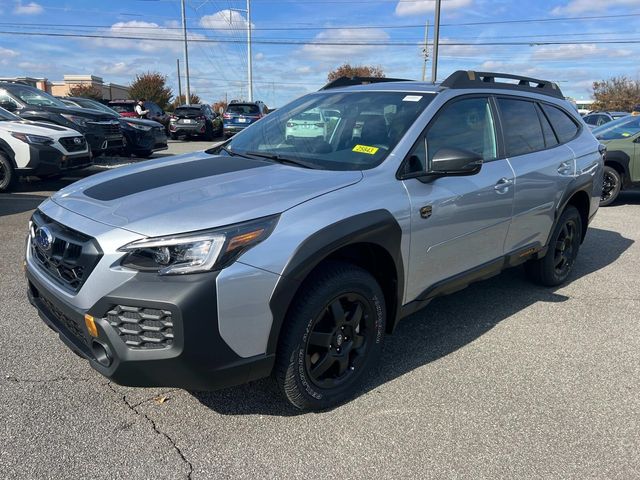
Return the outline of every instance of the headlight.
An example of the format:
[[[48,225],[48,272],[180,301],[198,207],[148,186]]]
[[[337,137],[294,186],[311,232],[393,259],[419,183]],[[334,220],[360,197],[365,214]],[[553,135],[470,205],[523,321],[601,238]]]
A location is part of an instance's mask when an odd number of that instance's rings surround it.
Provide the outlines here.
[[[86,118],[70,114],[62,114],[62,116],[73,123],[74,123],[85,128],[87,124],[87,120]]]
[[[123,267],[150,272],[156,272],[161,275],[196,273],[225,268],[243,253],[268,237],[273,230],[278,220],[278,216],[271,216],[252,221],[212,230],[202,231],[165,237],[149,238],[131,242],[118,250],[127,253],[121,261]]]
[[[12,136],[26,143],[36,145],[50,145],[54,143],[53,139],[49,137],[37,135],[20,133],[18,132],[11,132]]]
[[[132,122],[126,122],[127,124],[128,125],[136,129],[143,131],[150,131],[152,127],[137,124]]]

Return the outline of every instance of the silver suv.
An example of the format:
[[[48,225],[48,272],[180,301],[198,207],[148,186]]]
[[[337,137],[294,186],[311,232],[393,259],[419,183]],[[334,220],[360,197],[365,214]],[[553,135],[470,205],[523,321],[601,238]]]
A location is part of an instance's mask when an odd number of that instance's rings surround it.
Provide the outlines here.
[[[458,71],[440,85],[404,81],[325,89],[298,99],[241,132],[230,141],[209,151],[151,161],[99,174],[69,186],[42,203],[32,217],[25,259],[29,298],[47,324],[97,371],[120,384],[134,386],[171,386],[200,390],[239,384],[273,374],[287,399],[299,409],[324,409],[355,395],[365,373],[379,360],[385,335],[392,332],[400,319],[427,305],[433,299],[521,263],[534,282],[553,287],[568,279],[588,226],[599,206],[603,169],[603,149],[554,83],[511,75]],[[287,123],[305,113],[320,111],[326,125],[320,137],[287,139]]]

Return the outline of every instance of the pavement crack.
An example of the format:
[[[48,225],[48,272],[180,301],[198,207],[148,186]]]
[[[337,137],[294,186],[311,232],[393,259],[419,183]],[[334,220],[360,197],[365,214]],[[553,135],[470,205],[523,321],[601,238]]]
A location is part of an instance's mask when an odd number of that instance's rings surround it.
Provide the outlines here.
[[[144,418],[150,425],[155,433],[162,436],[167,439],[173,448],[178,454],[188,469],[187,476],[188,480],[192,480],[193,469],[193,465],[186,457],[180,448],[172,438],[165,432],[160,429],[154,420],[145,413],[138,410],[138,407],[151,399],[147,399],[136,404],[132,404],[127,400],[126,395],[119,393],[109,381],[106,385],[112,392],[119,396],[128,409],[132,411],[136,415]]]
[[[4,379],[9,382],[21,384],[19,383],[45,384],[69,381],[80,382],[86,382],[91,380],[90,378],[70,377],[63,377],[65,376],[50,378],[52,379],[39,379],[21,378],[14,376],[10,375],[6,375]]]

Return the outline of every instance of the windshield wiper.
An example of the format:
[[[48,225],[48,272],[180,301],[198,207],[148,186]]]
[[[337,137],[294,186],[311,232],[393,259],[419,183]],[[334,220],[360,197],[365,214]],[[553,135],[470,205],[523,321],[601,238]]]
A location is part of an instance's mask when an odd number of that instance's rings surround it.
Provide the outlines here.
[[[251,151],[246,151],[246,155],[263,158],[277,162],[282,164],[286,164],[299,166],[303,168],[315,169],[319,168],[318,165],[287,157],[284,157],[278,154],[272,154],[268,153]]]

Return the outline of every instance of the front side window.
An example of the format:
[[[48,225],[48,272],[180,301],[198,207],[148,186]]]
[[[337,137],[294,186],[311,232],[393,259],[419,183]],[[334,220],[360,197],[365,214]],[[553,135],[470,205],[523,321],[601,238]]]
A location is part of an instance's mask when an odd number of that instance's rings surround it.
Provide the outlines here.
[[[58,99],[44,92],[34,88],[19,86],[15,85],[11,90],[12,94],[19,98],[25,103],[34,106],[52,106],[65,108],[66,107],[64,103]]]
[[[431,93],[419,93],[371,91],[333,92],[327,91],[305,96],[275,111],[236,135],[225,147],[233,153],[274,158],[274,160],[293,159],[312,168],[335,170],[360,170],[372,168],[380,164],[397,144],[435,95]],[[232,103],[227,111],[238,106]],[[214,148],[210,153],[218,153]]]
[[[0,89],[0,105],[5,105],[9,108],[13,108],[17,109],[18,107],[17,103],[16,102],[4,89]]]
[[[556,107],[545,104],[541,106],[549,119],[561,143],[565,143],[573,139],[577,135],[579,128],[575,122],[571,118],[571,117],[560,109]]]
[[[545,143],[542,129],[534,103],[529,101],[503,98],[499,98],[498,103],[502,120],[505,140],[506,152],[509,157],[517,156],[545,149]]]

